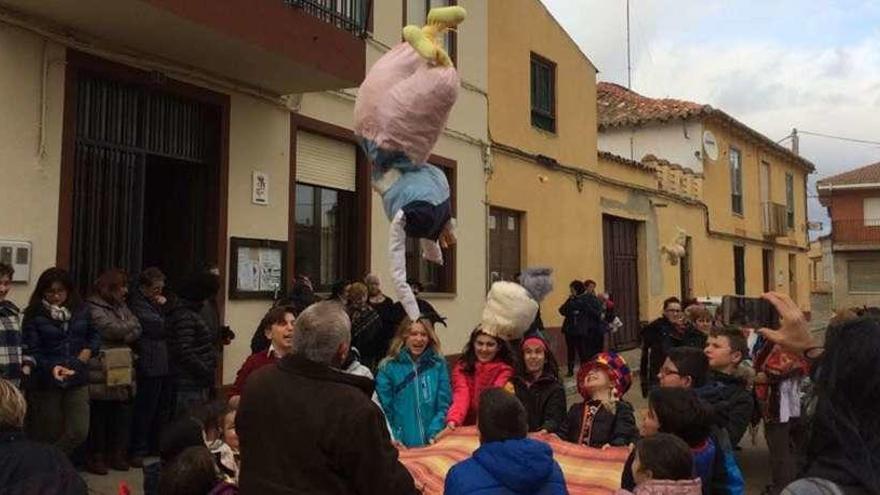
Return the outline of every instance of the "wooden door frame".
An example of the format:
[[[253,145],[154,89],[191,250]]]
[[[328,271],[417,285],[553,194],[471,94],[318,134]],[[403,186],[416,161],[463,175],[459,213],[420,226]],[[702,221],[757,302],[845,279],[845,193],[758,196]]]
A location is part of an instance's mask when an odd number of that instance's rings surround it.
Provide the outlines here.
[[[77,86],[79,71],[86,71],[117,81],[151,88],[217,107],[220,113],[216,179],[208,190],[208,195],[216,200],[217,211],[212,221],[207,223],[207,255],[210,261],[216,261],[222,282],[227,275],[229,148],[229,129],[230,99],[228,95],[165,77],[160,73],[141,70],[68,48],[66,56],[65,86],[63,120],[57,241],[56,246],[56,265],[66,269],[70,268],[73,228],[73,203],[75,172]],[[222,283],[217,300],[221,321],[225,316],[226,284]]]

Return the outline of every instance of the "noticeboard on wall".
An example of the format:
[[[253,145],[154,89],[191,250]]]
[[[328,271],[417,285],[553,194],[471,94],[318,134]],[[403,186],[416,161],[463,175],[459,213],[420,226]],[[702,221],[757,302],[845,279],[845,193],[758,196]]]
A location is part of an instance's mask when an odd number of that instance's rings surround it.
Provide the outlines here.
[[[279,294],[285,292],[287,273],[287,242],[281,241],[241,238],[234,237],[229,240],[231,245],[230,256],[230,284],[229,299],[273,299]]]

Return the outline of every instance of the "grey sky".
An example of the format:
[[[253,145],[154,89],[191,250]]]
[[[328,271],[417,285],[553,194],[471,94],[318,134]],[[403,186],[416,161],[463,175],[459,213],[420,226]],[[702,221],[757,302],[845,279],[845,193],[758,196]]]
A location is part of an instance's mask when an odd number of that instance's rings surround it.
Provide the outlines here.
[[[630,0],[633,89],[648,96],[679,98],[717,106],[776,141],[789,134],[792,128],[828,134],[880,141],[880,0],[801,1],[791,0]],[[626,0],[542,0],[600,71],[598,79],[626,84]],[[863,145],[803,135],[800,141],[801,153],[817,165],[817,173],[811,177],[809,195],[815,195],[814,180],[880,160],[880,146]],[[825,210],[812,198],[809,207],[811,219],[825,220]]]

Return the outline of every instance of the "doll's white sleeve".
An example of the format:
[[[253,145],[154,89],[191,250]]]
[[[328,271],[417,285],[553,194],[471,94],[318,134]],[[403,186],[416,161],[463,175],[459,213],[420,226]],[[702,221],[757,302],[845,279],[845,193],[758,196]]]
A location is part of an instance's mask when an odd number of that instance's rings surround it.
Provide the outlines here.
[[[393,217],[390,228],[389,243],[391,278],[398,298],[411,321],[417,321],[420,315],[417,302],[411,288],[407,282],[406,265],[406,240],[404,211],[400,210]]]

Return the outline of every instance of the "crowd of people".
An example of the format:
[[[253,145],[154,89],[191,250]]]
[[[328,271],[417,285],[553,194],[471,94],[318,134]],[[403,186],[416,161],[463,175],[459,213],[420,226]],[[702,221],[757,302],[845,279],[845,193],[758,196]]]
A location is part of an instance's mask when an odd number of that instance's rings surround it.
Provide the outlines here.
[[[102,273],[87,296],[81,299],[66,271],[51,267],[40,276],[26,308],[20,311],[8,298],[13,271],[0,264],[0,484],[14,493],[85,493],[86,488],[73,465],[97,475],[142,466],[146,494],[317,493],[418,493],[418,486],[397,458],[400,451],[434,444],[461,426],[477,426],[482,447],[446,475],[446,493],[567,493],[563,473],[544,440],[553,434],[561,440],[595,448],[630,447],[620,489],[637,494],[743,494],[745,483],[734,453],[741,439],[761,421],[770,452],[771,483],[766,493],[880,493],[877,471],[880,326],[875,318],[843,313],[829,330],[825,347],[814,345],[801,312],[786,295],[766,294],[781,314],[781,329],[747,329],[722,326],[705,306],[666,299],[661,317],[643,327],[639,383],[649,407],[640,417],[626,398],[634,378],[623,357],[607,350],[606,336],[614,328],[613,302],[590,281],[570,283],[571,295],[562,306],[569,369],[582,400],[568,405],[562,376],[548,336],[531,326],[520,339],[508,339],[478,324],[454,365],[448,366],[435,325],[446,321],[427,301],[417,299],[422,316],[414,321],[382,289],[378,275],[336,286],[327,300],[320,300],[307,277],[296,277],[292,289],[263,316],[251,341],[252,354],[242,364],[228,396],[217,396],[215,380],[217,358],[230,331],[221,326],[213,300],[219,288],[218,274],[209,268],[197,271],[174,291],[166,291],[163,272],[149,267],[132,284],[120,269]]]

